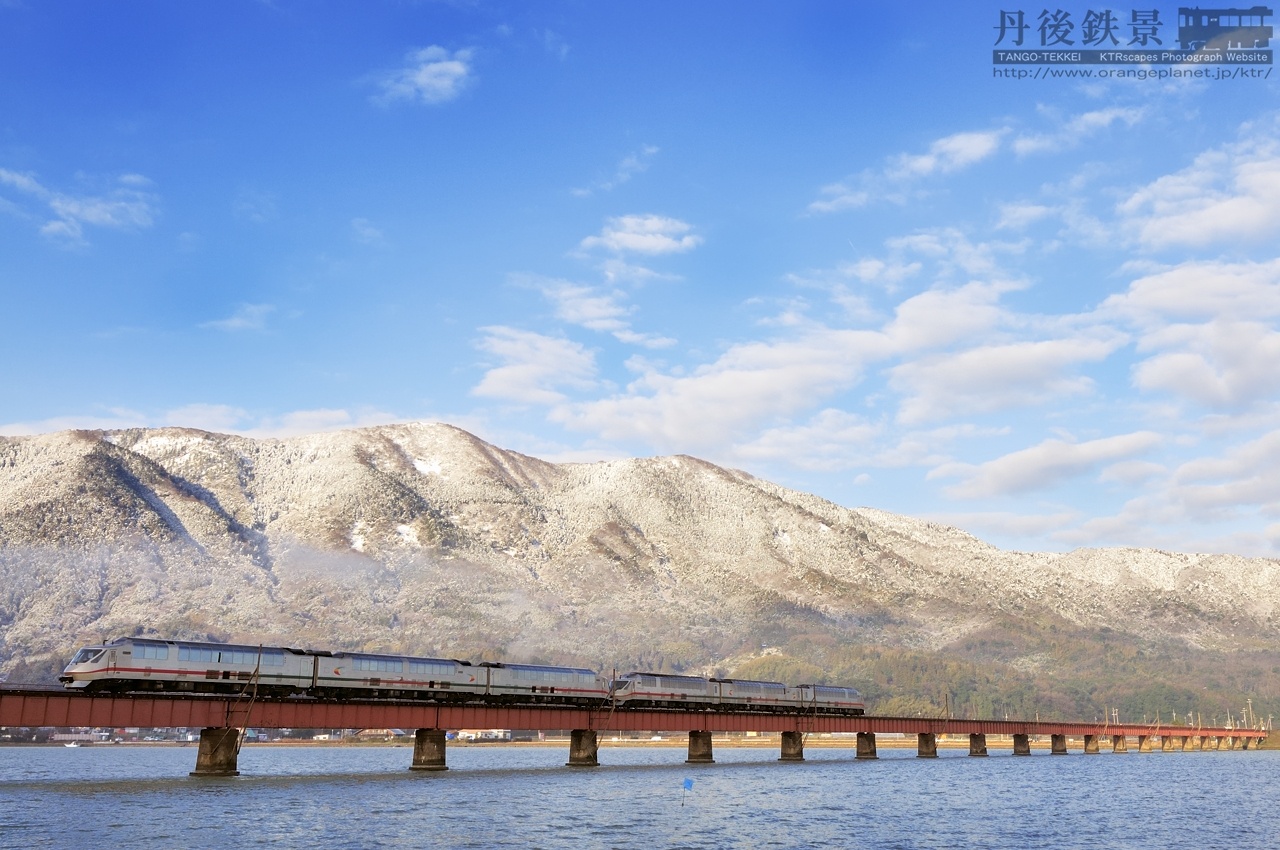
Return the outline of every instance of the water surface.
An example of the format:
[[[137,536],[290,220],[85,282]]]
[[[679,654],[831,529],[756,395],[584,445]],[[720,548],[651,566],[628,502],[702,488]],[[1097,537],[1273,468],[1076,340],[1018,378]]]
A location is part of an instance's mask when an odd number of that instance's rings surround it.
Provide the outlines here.
[[[566,747],[493,746],[449,749],[446,773],[410,772],[411,748],[397,747],[248,746],[240,753],[238,778],[191,778],[195,747],[0,747],[0,848],[141,848],[304,847],[771,848],[850,847],[892,850],[923,848],[1226,848],[1248,850],[1280,847],[1280,752],[1154,753],[1014,757],[1005,750],[985,759],[968,758],[965,750],[942,750],[938,759],[916,759],[913,750],[882,749],[878,761],[856,761],[852,750],[807,747],[804,764],[779,764],[774,749],[716,747],[714,765],[685,766],[683,749],[601,747],[599,768],[566,768]]]

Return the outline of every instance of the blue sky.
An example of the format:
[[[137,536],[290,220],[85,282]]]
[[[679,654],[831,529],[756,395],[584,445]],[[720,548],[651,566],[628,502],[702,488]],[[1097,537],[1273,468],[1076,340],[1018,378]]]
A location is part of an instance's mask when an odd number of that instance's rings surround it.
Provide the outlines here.
[[[0,353],[7,367],[0,403],[0,435],[174,424],[264,437],[411,420],[449,421],[501,446],[557,461],[689,453],[834,500],[954,523],[1000,546],[1034,551],[1117,545],[1274,555],[1280,542],[1280,139],[1277,79],[1007,79],[994,77],[991,57],[1001,10],[1042,11],[1026,4],[751,2],[2,2],[0,13]],[[1154,5],[1165,22],[1165,43],[1176,40],[1176,5]]]

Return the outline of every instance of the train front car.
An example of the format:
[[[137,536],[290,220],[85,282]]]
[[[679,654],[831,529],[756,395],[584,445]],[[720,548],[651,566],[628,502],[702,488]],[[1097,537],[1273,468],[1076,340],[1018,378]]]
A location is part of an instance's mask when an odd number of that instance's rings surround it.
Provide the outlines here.
[[[102,683],[110,679],[119,641],[81,648],[77,651],[58,678],[65,688],[72,689],[97,690],[102,687]]]
[[[690,707],[705,708],[715,706],[718,702],[718,688],[712,680],[697,677],[669,674],[633,672],[624,675],[613,683],[613,699],[616,704],[634,707]]]
[[[488,693],[507,702],[583,705],[602,705],[610,696],[612,689],[610,681],[590,669],[521,664],[486,662],[479,665],[488,670]]]
[[[806,684],[796,686],[793,690],[797,693],[802,711],[811,711],[816,713],[860,716],[864,714],[865,706],[862,696],[856,689],[847,687]]]
[[[121,638],[106,644],[81,648],[58,678],[67,688],[124,692],[135,691],[239,692],[254,689],[262,693],[286,694],[304,690],[310,683],[310,663],[305,652],[281,648],[130,638]]]

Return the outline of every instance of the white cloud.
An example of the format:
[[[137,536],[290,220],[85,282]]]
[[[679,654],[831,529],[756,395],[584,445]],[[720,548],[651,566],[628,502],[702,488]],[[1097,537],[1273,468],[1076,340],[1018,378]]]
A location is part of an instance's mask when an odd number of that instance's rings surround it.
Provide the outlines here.
[[[884,331],[897,350],[904,351],[942,348],[963,340],[988,334],[1009,318],[1008,313],[997,304],[1004,293],[1022,288],[1019,284],[1007,282],[985,283],[974,282],[957,288],[929,290],[906,299],[897,306],[894,319],[888,323]]]
[[[274,305],[266,304],[242,304],[237,309],[235,313],[228,318],[201,323],[200,327],[232,332],[265,329],[267,317],[276,309]]]
[[[1111,465],[1102,470],[1098,480],[1102,482],[1112,482],[1128,486],[1138,486],[1154,479],[1158,479],[1168,474],[1168,469],[1162,464],[1146,461],[1123,461]]]
[[[256,224],[262,224],[276,220],[279,216],[279,198],[276,193],[246,187],[239,191],[233,204],[233,210],[236,217]]]
[[[1161,327],[1170,320],[1256,319],[1280,317],[1280,258],[1261,263],[1249,262],[1190,261],[1134,280],[1125,292],[1107,297],[1098,311],[1104,317],[1120,317],[1144,326]]]
[[[753,439],[733,447],[733,456],[749,461],[779,461],[804,469],[822,471],[850,469],[868,465],[868,458],[881,434],[882,427],[860,416],[836,409],[825,409],[804,424],[766,428]]]
[[[1048,206],[1028,203],[1012,203],[1001,205],[1000,210],[1000,218],[996,226],[996,229],[1021,230],[1050,215],[1054,212],[1053,208]]]
[[[563,60],[567,57],[570,51],[570,47],[563,37],[554,31],[548,29],[542,31],[540,34],[544,49],[550,54],[558,59]]]
[[[610,440],[638,439],[661,447],[697,446],[719,450],[754,426],[801,411],[834,392],[849,387],[859,379],[864,362],[883,353],[884,338],[872,333],[819,329],[793,340],[735,344],[715,361],[689,375],[665,374],[650,369],[617,396],[556,407],[550,418],[574,429],[591,432]]]
[[[1280,431],[1272,430],[1244,443],[1230,447],[1216,455],[1206,454],[1183,463],[1170,473],[1162,467],[1149,469],[1147,478],[1132,483],[1145,485],[1146,492],[1128,500],[1116,514],[1093,517],[1071,530],[1060,531],[1055,537],[1073,545],[1099,545],[1100,540],[1129,546],[1142,539],[1144,545],[1180,551],[1268,553],[1280,548],[1274,519],[1280,516],[1280,480],[1270,472],[1280,463]],[[1112,467],[1102,474],[1108,481]]]
[[[1142,331],[1137,348],[1142,358],[1133,368],[1133,385],[1148,392],[1163,392],[1211,409],[1240,410],[1250,405],[1270,403],[1280,391],[1280,371],[1273,367],[1280,355],[1280,331],[1274,325],[1280,314],[1280,259],[1262,263],[1191,262],[1139,278],[1123,293],[1109,297],[1099,309],[1098,316],[1129,322]]]
[[[163,416],[163,423],[170,426],[192,428],[219,433],[235,433],[249,418],[248,412],[244,409],[228,405],[203,403],[197,403],[167,411]]]
[[[664,281],[679,280],[678,276],[655,271],[646,267],[628,262],[618,257],[606,257],[596,265],[608,283],[626,283],[641,284],[654,281]]]
[[[85,226],[129,231],[149,228],[156,218],[158,198],[150,190],[151,182],[138,174],[125,174],[108,183],[104,192],[74,194],[47,188],[32,175],[0,168],[0,184],[18,192],[21,196],[43,205],[54,217],[46,220],[40,227],[41,234],[55,240],[73,244],[83,242]],[[6,200],[5,205],[20,215],[41,219],[44,215],[29,211],[22,204]]]
[[[1057,152],[1077,146],[1087,138],[1118,123],[1124,124],[1126,128],[1131,128],[1145,117],[1145,110],[1141,108],[1113,107],[1084,113],[1059,122],[1059,126],[1049,133],[1023,134],[1013,140],[1012,149],[1019,156],[1045,152]]]
[[[359,243],[372,246],[385,244],[383,232],[367,219],[358,217],[351,220],[351,225],[354,239]]]
[[[626,318],[631,311],[620,302],[627,296],[621,291],[602,292],[594,287],[561,280],[546,280],[532,279],[545,297],[555,305],[557,319],[592,330],[610,334],[620,341],[650,348],[665,348],[674,344],[675,340],[664,337],[636,332]]]
[[[969,166],[988,158],[996,153],[1006,130],[958,133],[934,141],[925,154],[903,154],[893,158],[886,169],[887,176],[894,178],[927,176],[936,173],[950,173]]]
[[[1217,321],[1197,326],[1188,325],[1172,326],[1146,336],[1143,341],[1143,348],[1166,346],[1175,349],[1147,358],[1134,368],[1133,378],[1135,386],[1148,391],[1166,391],[1210,408],[1233,409],[1258,401],[1270,401],[1280,389],[1280,332],[1261,323]]]
[[[1280,466],[1280,430],[1264,434],[1249,442],[1233,448],[1218,458],[1199,458],[1185,463],[1174,472],[1171,500],[1184,507],[1188,515],[1237,507],[1259,507],[1271,516],[1280,516],[1280,477],[1273,472]]]
[[[1088,394],[1095,385],[1089,377],[1071,373],[1080,363],[1102,361],[1122,343],[1123,337],[1114,336],[1106,339],[1062,339],[983,346],[957,353],[933,356],[902,364],[891,369],[891,385],[905,395],[897,418],[905,424],[918,424],[964,414],[1040,404],[1063,396]]]
[[[72,430],[108,430],[147,427],[151,424],[145,415],[135,411],[123,409],[110,409],[102,412],[83,414],[72,414],[37,420],[0,424],[0,436],[26,436]]]
[[[1159,433],[1143,431],[1079,443],[1051,439],[1029,448],[1016,451],[980,465],[950,463],[937,467],[928,474],[927,478],[960,477],[962,482],[946,490],[954,498],[984,498],[1016,494],[1052,487],[1067,479],[1086,474],[1103,465],[1127,459],[1156,448],[1164,439]]]
[[[819,192],[821,198],[810,203],[808,210],[817,213],[831,213],[865,206],[878,198],[866,185],[873,182],[873,176],[868,172],[863,175],[860,186],[851,186],[846,182],[839,182],[820,187]]]
[[[487,334],[476,346],[497,357],[503,364],[488,369],[478,385],[471,391],[473,395],[532,404],[557,404],[567,398],[556,388],[565,386],[577,389],[589,389],[595,386],[596,369],[593,354],[576,342],[501,326],[481,328]]]
[[[864,282],[874,282],[881,283],[891,288],[918,274],[923,266],[918,262],[903,262],[887,261],[876,258],[863,258],[857,261],[841,264],[838,269],[841,275]]]
[[[603,192],[608,192],[630,181],[632,177],[647,170],[653,158],[660,151],[658,147],[650,145],[645,145],[636,151],[625,156],[618,164],[612,177],[596,181],[587,187],[572,189],[571,193],[579,197],[589,197],[598,191]]]
[[[1006,141],[1013,131],[1008,127],[956,133],[935,140],[922,153],[902,153],[887,157],[882,167],[866,169],[853,177],[821,187],[818,198],[808,206],[810,213],[829,213],[858,208],[880,200],[904,204],[913,196],[912,188],[922,179],[959,172],[991,158],[1007,147],[1020,156],[1043,152],[1056,152],[1077,145],[1080,141],[1119,123],[1132,127],[1143,118],[1145,111],[1139,108],[1114,107],[1080,114],[1067,119],[1055,119],[1055,129],[1046,133],[1024,133],[1017,135],[1010,144]]]
[[[384,76],[379,82],[382,92],[373,99],[382,106],[401,101],[416,101],[433,105],[448,102],[458,97],[474,78],[472,74],[473,50],[465,49],[452,52],[443,47],[434,45],[408,53],[406,57],[406,65]]]
[[[636,253],[654,255],[687,252],[701,244],[703,238],[691,232],[692,226],[675,218],[649,214],[610,217],[599,236],[586,237],[579,245],[584,250],[600,248],[617,253]]]
[[[1276,138],[1277,121],[1267,126],[1246,126],[1243,140],[1199,155],[1188,169],[1158,179],[1136,191],[1117,206],[1121,223],[1140,245],[1150,250],[1183,247],[1204,247],[1216,244],[1257,243],[1280,236],[1280,140]]]
[[[874,201],[885,200],[901,203],[906,202],[908,187],[916,181],[932,175],[953,173],[989,158],[998,151],[1008,130],[961,132],[935,140],[923,154],[899,154],[888,158],[882,168],[865,170],[856,177],[824,186],[818,191],[821,197],[808,205],[809,212],[828,213],[862,207]]]
[[[929,519],[981,535],[999,535],[1010,538],[1042,538],[1059,530],[1078,520],[1080,515],[1075,511],[1062,511],[1049,514],[997,512],[951,512],[930,515]]]

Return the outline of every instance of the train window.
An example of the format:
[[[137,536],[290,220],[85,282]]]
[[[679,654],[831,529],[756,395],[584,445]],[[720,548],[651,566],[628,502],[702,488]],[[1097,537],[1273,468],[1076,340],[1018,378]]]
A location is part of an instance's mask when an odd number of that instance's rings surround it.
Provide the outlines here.
[[[398,673],[403,671],[403,662],[398,659],[364,658],[357,657],[355,660],[355,666],[357,670],[377,672],[391,672]]]
[[[446,662],[418,661],[409,661],[409,672],[414,674],[431,675],[450,675],[456,672],[453,664]]]
[[[218,662],[218,651],[212,649],[196,647],[185,647],[179,647],[178,654],[178,660],[182,661],[205,662]]]
[[[166,660],[168,657],[168,645],[159,644],[135,644],[134,658],[160,660]]]

